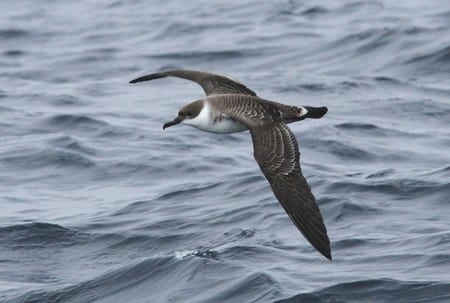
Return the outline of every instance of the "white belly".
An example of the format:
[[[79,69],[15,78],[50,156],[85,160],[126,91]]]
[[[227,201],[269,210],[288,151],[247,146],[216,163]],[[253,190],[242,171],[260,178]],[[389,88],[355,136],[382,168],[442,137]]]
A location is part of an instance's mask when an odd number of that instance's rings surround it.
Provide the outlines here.
[[[186,124],[194,127],[201,130],[214,133],[231,133],[240,132],[248,129],[242,124],[233,120],[224,118],[217,121],[210,121],[203,123],[198,123],[201,121],[195,121],[195,119],[183,121],[185,125]]]
[[[230,119],[220,119],[222,120],[218,121],[212,123],[208,125],[205,125],[201,127],[196,127],[198,128],[205,131],[209,132],[218,133],[231,133],[240,132],[248,129],[244,126],[244,125],[240,123]]]

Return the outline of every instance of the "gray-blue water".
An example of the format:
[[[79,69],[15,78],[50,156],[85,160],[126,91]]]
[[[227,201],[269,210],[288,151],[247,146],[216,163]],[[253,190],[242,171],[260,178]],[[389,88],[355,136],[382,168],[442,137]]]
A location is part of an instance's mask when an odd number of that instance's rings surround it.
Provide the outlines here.
[[[450,302],[450,3],[446,1],[189,1],[87,1],[24,0],[0,1],[0,302]],[[300,144],[302,168],[318,200],[332,244],[333,261],[328,261],[315,251],[296,229],[274,197],[253,158],[251,138],[247,132],[230,135],[208,134],[183,125],[162,131],[162,124],[174,118],[180,106],[203,96],[203,90],[193,82],[167,78],[130,86],[127,81],[143,74],[169,68],[188,68],[224,73],[240,80],[264,98],[295,105],[327,106],[330,112],[320,120],[306,120],[290,125]]]

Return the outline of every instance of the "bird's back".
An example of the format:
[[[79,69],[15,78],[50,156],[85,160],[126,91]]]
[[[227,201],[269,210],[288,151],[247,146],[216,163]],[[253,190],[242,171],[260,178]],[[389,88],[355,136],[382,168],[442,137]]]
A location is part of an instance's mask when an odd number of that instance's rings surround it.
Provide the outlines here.
[[[300,107],[282,104],[274,101],[267,100],[254,96],[235,94],[224,94],[222,95],[213,95],[206,98],[205,101],[212,105],[212,107],[220,111],[225,107],[228,109],[231,107],[238,113],[244,113],[248,116],[253,116],[261,121],[269,119],[273,121],[277,121],[281,120],[285,123],[289,123],[301,120],[306,113],[305,107]]]

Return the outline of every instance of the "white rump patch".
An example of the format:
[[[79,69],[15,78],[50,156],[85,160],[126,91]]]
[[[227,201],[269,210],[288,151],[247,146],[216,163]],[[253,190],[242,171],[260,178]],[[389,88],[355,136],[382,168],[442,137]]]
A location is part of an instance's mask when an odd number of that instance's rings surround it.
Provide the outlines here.
[[[301,109],[301,116],[305,116],[308,112],[308,110],[304,107],[300,106],[299,108]]]

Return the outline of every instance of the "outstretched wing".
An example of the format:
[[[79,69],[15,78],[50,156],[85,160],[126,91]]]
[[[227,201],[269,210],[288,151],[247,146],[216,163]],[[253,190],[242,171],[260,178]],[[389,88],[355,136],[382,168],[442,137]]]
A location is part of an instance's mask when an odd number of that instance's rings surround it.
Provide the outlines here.
[[[331,260],[331,255],[330,242],[324,222],[317,204],[309,186],[302,173],[299,162],[299,152],[296,138],[289,128],[282,121],[260,127],[250,128],[252,136],[254,148],[254,156],[265,176],[269,182],[275,195],[293,222],[305,237],[322,255]]]
[[[171,70],[167,71],[149,74],[130,81],[130,83],[134,83],[156,79],[157,79],[169,76],[177,77],[196,82],[203,88],[207,96],[221,94],[239,94],[256,96],[256,93],[242,84],[225,76],[211,73],[191,70]]]
[[[216,103],[222,112],[245,125],[249,129],[252,136],[254,151],[254,156],[262,171],[269,182],[275,195],[293,222],[309,242],[326,258],[331,259],[331,252],[330,243],[321,213],[309,186],[302,173],[299,162],[300,154],[295,136],[283,121],[282,113],[273,103],[254,97],[239,95],[225,95],[214,97],[208,97],[209,101]]]

